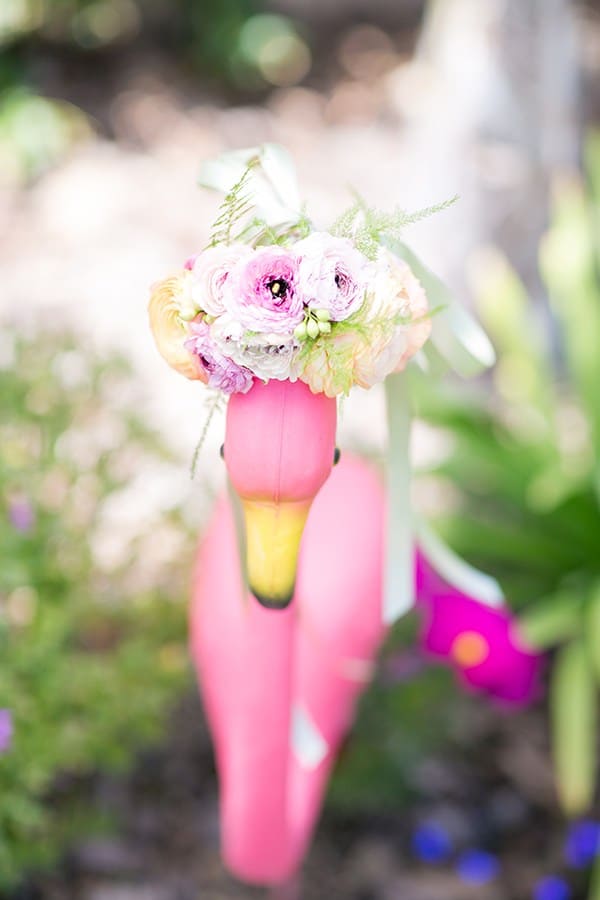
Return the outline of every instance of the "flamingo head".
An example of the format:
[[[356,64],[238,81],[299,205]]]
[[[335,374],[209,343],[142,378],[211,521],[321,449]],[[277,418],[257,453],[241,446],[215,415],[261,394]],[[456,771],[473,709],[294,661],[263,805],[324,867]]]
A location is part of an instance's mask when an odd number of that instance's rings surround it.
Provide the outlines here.
[[[304,382],[270,380],[265,384],[257,380],[247,394],[232,394],[228,405],[225,440],[222,452],[232,488],[240,499],[244,517],[246,538],[246,571],[250,590],[263,606],[284,609],[290,602],[294,592],[299,546],[311,503],[330,474],[337,452],[335,446],[336,422],[336,401],[321,394],[313,394]]]

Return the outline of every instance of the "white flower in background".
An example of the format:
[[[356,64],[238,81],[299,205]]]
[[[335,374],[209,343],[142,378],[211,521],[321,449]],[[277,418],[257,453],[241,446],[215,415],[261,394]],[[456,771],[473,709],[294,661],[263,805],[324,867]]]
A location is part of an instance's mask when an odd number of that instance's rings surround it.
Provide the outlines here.
[[[292,364],[300,344],[292,334],[283,334],[259,332],[250,332],[238,321],[228,314],[223,314],[211,325],[211,336],[223,354],[227,355],[237,364],[251,370],[259,378],[265,381],[270,379],[283,380],[289,378],[294,382],[296,378],[292,370]]]

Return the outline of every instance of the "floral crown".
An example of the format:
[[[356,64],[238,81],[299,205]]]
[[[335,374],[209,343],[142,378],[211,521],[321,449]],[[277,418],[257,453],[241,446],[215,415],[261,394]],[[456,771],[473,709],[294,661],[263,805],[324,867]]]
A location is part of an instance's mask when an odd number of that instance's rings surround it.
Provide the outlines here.
[[[188,259],[181,271],[153,286],[149,307],[151,327],[160,353],[175,370],[226,394],[247,392],[255,379],[302,380],[314,391],[331,397],[348,393],[353,384],[368,388],[403,368],[429,338],[432,325],[426,287],[414,272],[414,258],[398,237],[402,227],[448,205],[444,204],[409,215],[399,210],[386,214],[370,209],[359,199],[327,230],[314,230],[298,200],[293,171],[285,151],[273,145],[227,155],[204,166],[203,184],[226,191],[208,247]]]

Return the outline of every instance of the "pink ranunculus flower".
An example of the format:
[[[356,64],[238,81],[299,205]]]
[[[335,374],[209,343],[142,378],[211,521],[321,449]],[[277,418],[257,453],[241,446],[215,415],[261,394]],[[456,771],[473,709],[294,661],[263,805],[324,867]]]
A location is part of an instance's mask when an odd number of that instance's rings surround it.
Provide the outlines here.
[[[321,308],[327,310],[332,321],[343,321],[360,309],[365,299],[365,295],[374,273],[373,264],[361,253],[356,249],[350,240],[333,236],[325,232],[315,232],[293,246],[298,260],[298,287],[306,304],[312,308]]]
[[[543,656],[525,644],[518,632],[517,618],[506,608],[492,608],[448,585],[432,570],[422,555],[417,555],[417,607],[422,614],[421,644],[428,655],[448,661],[457,673],[460,681],[466,688],[486,693],[501,703],[518,706],[533,701],[541,692],[540,678],[543,665]]]
[[[253,384],[253,373],[223,354],[210,335],[210,328],[204,321],[191,322],[190,331],[193,336],[185,342],[186,349],[197,357],[208,377],[207,383],[209,387],[221,390],[226,394],[239,393],[246,393]]]
[[[197,307],[212,316],[218,316],[224,312],[224,296],[226,287],[231,271],[240,259],[249,257],[252,251],[248,246],[241,244],[219,245],[208,248],[193,258],[193,262],[190,268],[192,273],[191,290],[192,297]]]
[[[302,321],[304,314],[303,301],[297,287],[297,265],[293,254],[278,246],[264,246],[255,250],[249,258],[240,259],[231,272],[225,286],[224,303],[226,311],[248,331],[281,334],[291,334],[296,326]]]

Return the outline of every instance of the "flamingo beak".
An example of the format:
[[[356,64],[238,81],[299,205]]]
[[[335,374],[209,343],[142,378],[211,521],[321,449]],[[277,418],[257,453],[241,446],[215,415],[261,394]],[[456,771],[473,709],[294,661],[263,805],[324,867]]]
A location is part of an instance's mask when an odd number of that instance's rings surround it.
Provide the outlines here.
[[[310,501],[283,501],[275,502],[242,499],[246,534],[246,553],[247,573],[249,588],[258,601],[265,607],[283,609],[289,605],[294,593],[299,550],[302,535],[310,507]]]

